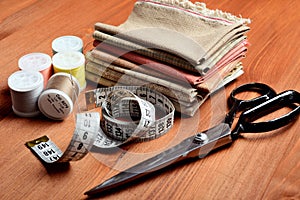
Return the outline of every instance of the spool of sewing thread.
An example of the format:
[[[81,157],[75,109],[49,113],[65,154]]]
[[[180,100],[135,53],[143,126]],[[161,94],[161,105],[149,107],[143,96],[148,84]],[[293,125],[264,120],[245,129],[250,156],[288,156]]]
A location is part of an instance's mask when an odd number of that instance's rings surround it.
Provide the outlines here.
[[[55,54],[59,52],[70,51],[77,51],[83,53],[83,42],[79,37],[67,35],[68,36],[62,36],[57,38],[52,41],[52,48],[53,54]]]
[[[38,106],[41,112],[47,117],[54,120],[62,120],[68,116],[73,110],[74,104],[79,94],[80,89],[79,88],[79,84],[75,77],[69,74],[65,73],[57,73],[50,77],[50,78],[45,89],[40,96],[38,100]]]
[[[21,117],[33,117],[39,115],[40,113],[38,106],[38,99],[44,87],[44,83],[43,76],[40,72],[34,71],[27,71],[21,70],[13,73],[8,79],[8,85],[10,89],[11,96],[12,102],[12,108],[15,114]]]
[[[65,52],[59,52],[55,54],[52,58],[53,67],[54,69],[54,73],[63,72],[73,75],[78,81],[80,85],[80,90],[81,90],[85,89],[86,85],[85,72],[85,57],[82,53],[74,51],[67,51]]]
[[[18,62],[18,65],[21,70],[32,71],[37,71],[41,73],[43,75],[44,79],[44,88],[46,85],[48,80],[51,76],[53,73],[52,65],[52,61],[50,56],[44,53],[30,53],[21,57]]]

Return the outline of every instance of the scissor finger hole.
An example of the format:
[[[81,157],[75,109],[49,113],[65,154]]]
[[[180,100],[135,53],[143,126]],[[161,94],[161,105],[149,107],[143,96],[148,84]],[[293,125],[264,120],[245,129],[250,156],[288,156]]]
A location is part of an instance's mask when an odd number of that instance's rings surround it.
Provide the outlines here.
[[[239,87],[232,91],[230,95],[229,102],[228,102],[230,106],[234,105],[235,104],[239,106],[239,109],[246,109],[253,106],[257,105],[275,96],[277,94],[276,93],[273,89],[266,85],[261,83],[249,83],[251,84],[246,84]]]
[[[248,91],[242,91],[238,93],[234,94],[233,95],[234,98],[239,101],[249,101],[259,97],[263,95],[257,91],[253,91],[255,90],[251,91],[250,90]]]

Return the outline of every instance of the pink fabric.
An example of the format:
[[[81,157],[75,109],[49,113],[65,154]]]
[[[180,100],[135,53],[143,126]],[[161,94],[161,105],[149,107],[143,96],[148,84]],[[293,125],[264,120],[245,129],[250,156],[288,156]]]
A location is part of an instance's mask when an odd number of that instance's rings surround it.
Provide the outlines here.
[[[204,81],[212,76],[219,71],[224,67],[230,63],[245,56],[247,48],[248,42],[249,41],[245,40],[239,44],[226,54],[205,76],[195,75],[190,72],[173,67],[159,62],[152,59],[133,52],[129,52],[125,50],[103,43],[99,43],[95,40],[94,44],[97,48],[99,50],[105,51],[115,55],[115,56],[120,57],[137,64],[142,65],[160,72],[172,77],[182,80],[183,79],[187,80],[190,84],[195,85],[203,83]]]
[[[244,40],[235,47],[232,49],[223,57],[218,62],[203,78],[203,79],[202,83],[205,79],[212,77],[215,72],[220,70],[225,66],[226,66],[230,63],[236,60],[246,56],[247,46],[249,46],[249,44],[248,40]]]

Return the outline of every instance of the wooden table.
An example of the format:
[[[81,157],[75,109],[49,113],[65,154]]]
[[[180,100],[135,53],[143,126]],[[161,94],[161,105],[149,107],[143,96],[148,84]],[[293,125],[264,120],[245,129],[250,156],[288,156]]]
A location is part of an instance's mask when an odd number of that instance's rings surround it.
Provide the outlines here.
[[[1,135],[0,180],[0,193],[1,199],[82,199],[87,197],[82,193],[118,172],[106,164],[109,162],[101,162],[92,154],[88,154],[83,160],[63,166],[55,166],[46,169],[25,146],[25,142],[46,134],[61,147],[68,143],[72,134],[72,125],[73,119],[68,119],[63,122],[55,122],[42,118],[20,118],[13,113],[11,99],[7,81],[8,77],[18,69],[18,60],[22,55],[33,52],[43,52],[51,55],[51,41],[57,37],[64,35],[75,35],[82,38],[86,46],[85,52],[91,43],[94,22],[101,22],[117,25],[125,21],[133,8],[134,0],[111,1],[97,0],[82,1],[78,0],[42,1],[30,0],[25,1],[11,0],[1,0],[0,5],[0,47],[1,51],[0,70],[0,131]],[[258,136],[248,135],[234,143],[233,145],[196,162],[188,162],[183,165],[174,166],[136,183],[127,186],[104,195],[105,199],[280,199],[284,197],[288,199],[300,199],[300,128],[299,121],[285,128]],[[279,92],[288,89],[294,89],[300,92],[299,70],[300,58],[300,30],[299,26],[300,16],[300,2],[295,0],[276,0],[268,1],[264,0],[246,1],[236,0],[210,1],[204,0],[209,8],[222,10],[251,19],[251,30],[248,35],[251,45],[246,58],[243,62],[245,69],[245,74],[227,87],[222,96],[224,100],[231,90],[240,84],[257,81],[267,83]],[[204,130],[220,120],[224,115],[225,111],[215,111],[211,117],[212,100],[208,100],[200,109],[193,118],[181,119],[177,118],[175,126],[170,135],[144,145],[140,144],[134,145],[127,152],[134,153],[150,152],[152,148],[164,149],[164,145],[176,134],[191,134],[197,131]]]

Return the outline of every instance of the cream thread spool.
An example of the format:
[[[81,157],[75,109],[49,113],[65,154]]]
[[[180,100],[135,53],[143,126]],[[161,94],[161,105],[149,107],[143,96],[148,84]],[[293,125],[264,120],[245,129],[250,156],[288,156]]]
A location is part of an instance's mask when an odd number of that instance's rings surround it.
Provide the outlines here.
[[[75,101],[77,100],[79,94],[80,88],[79,84],[76,78],[69,74],[61,72],[62,73],[57,73],[52,76],[48,81],[46,89],[43,91],[38,100],[38,106],[41,112],[47,117],[54,120],[62,120],[71,114],[73,110]]]
[[[33,117],[39,115],[40,113],[38,106],[38,100],[39,96],[43,90],[44,84],[43,76],[40,72],[34,71],[27,71],[21,70],[12,74],[8,79],[8,84],[10,89],[12,102],[12,108],[15,114],[21,117]]]
[[[52,57],[52,61],[54,70],[54,73],[63,72],[68,73],[74,76],[78,81],[80,85],[80,90],[84,90],[86,86],[85,71],[85,57],[82,53],[74,51],[67,51],[65,52],[61,52],[57,53]]]
[[[70,51],[77,51],[83,53],[83,40],[76,36],[66,35],[67,36],[62,36],[57,38],[52,41],[52,48],[53,54],[55,54],[59,52]]]
[[[37,71],[41,73],[43,75],[44,79],[44,88],[46,85],[48,80],[51,76],[53,74],[52,61],[50,56],[44,53],[34,52],[35,53],[30,53],[23,56],[18,60],[18,65],[21,70],[32,71]]]

